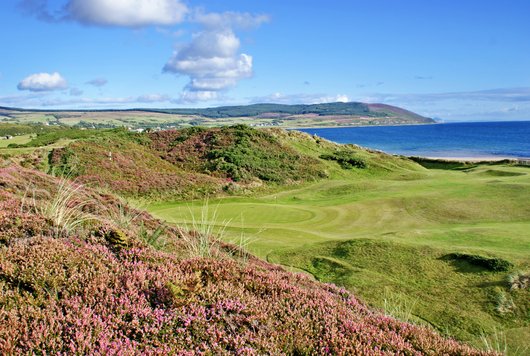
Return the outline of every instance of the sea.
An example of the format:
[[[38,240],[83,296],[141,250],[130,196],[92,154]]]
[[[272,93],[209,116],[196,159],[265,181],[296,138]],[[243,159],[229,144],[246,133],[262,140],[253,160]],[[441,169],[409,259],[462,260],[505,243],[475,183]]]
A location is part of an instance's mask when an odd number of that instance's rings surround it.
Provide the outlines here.
[[[299,130],[339,143],[349,143],[383,151],[393,154],[439,158],[479,158],[490,159],[497,158],[530,159],[530,121],[506,121],[504,122],[476,122],[454,123],[443,123],[420,125],[382,126],[325,128],[308,128]]]

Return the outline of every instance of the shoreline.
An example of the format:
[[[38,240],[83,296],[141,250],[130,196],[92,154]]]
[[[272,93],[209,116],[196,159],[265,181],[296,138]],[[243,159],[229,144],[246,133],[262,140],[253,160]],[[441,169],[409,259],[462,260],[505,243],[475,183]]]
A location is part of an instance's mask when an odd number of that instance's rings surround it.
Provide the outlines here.
[[[348,128],[371,127],[386,127],[409,126],[417,126],[432,125],[443,124],[438,122],[434,122],[432,123],[417,123],[395,124],[385,124],[367,125],[363,124],[355,125],[351,125],[329,126],[309,126],[305,127],[281,126],[263,126],[262,128],[278,127],[287,130],[299,130],[322,129],[333,129]]]
[[[421,159],[437,161],[460,162],[480,163],[481,162],[499,162],[506,161],[519,162],[521,161],[530,162],[530,158],[509,157],[505,156],[473,156],[457,157],[451,156],[445,157],[423,156],[405,156],[411,158],[417,158]]]

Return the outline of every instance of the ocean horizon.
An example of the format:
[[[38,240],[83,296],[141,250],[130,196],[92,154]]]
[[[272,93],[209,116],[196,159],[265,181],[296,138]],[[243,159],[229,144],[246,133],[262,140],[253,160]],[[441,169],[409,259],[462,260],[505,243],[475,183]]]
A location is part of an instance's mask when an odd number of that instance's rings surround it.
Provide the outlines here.
[[[369,126],[322,128],[306,128],[298,130],[342,144],[356,144],[367,148],[379,150],[392,154],[438,158],[452,158],[499,159],[503,158],[514,159],[530,159],[530,121],[489,121],[459,122],[413,125],[387,126]]]

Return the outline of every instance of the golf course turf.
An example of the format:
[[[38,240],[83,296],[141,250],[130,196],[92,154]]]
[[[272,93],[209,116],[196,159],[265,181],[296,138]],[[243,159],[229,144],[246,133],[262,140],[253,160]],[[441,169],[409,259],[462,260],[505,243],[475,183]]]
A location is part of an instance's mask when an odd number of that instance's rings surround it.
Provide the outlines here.
[[[167,222],[186,226],[201,224],[214,225],[214,231],[222,232],[222,239],[244,244],[249,251],[269,261],[310,273],[319,280],[348,288],[372,305],[399,318],[431,326],[444,333],[480,346],[488,343],[498,350],[507,350],[512,354],[524,354],[528,349],[530,303],[528,290],[512,290],[506,281],[510,272],[530,270],[530,169],[505,165],[480,165],[461,170],[425,169],[421,168],[382,173],[364,172],[357,170],[345,171],[331,179],[282,189],[248,197],[229,197],[220,199],[172,203],[168,202],[148,204],[147,210]],[[496,272],[472,261],[478,260],[499,260],[508,266],[505,270]],[[453,258],[451,254],[480,257]]]

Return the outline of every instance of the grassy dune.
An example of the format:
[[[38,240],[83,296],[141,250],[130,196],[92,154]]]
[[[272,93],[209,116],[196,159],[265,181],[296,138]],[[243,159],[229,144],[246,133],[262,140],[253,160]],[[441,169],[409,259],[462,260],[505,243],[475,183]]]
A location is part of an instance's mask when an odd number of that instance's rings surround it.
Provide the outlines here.
[[[217,209],[215,221],[205,222],[225,229],[225,238],[235,240],[243,233],[252,252],[271,261],[307,271],[320,280],[345,286],[370,303],[400,317],[430,325],[443,332],[480,345],[484,334],[498,340],[497,333],[503,330],[499,348],[507,341],[515,355],[529,349],[525,341],[530,321],[529,291],[510,291],[505,280],[510,271],[493,272],[462,260],[451,260],[443,256],[457,252],[505,260],[513,264],[512,270],[530,269],[530,170],[526,168],[485,165],[461,171],[416,169],[390,173],[382,168],[359,173],[355,171],[336,171],[334,179],[305,185],[271,194],[248,198],[225,198],[209,202],[210,210]],[[197,201],[186,203],[161,203],[149,205],[148,210],[158,217],[177,224],[188,224],[201,213],[203,202]]]

